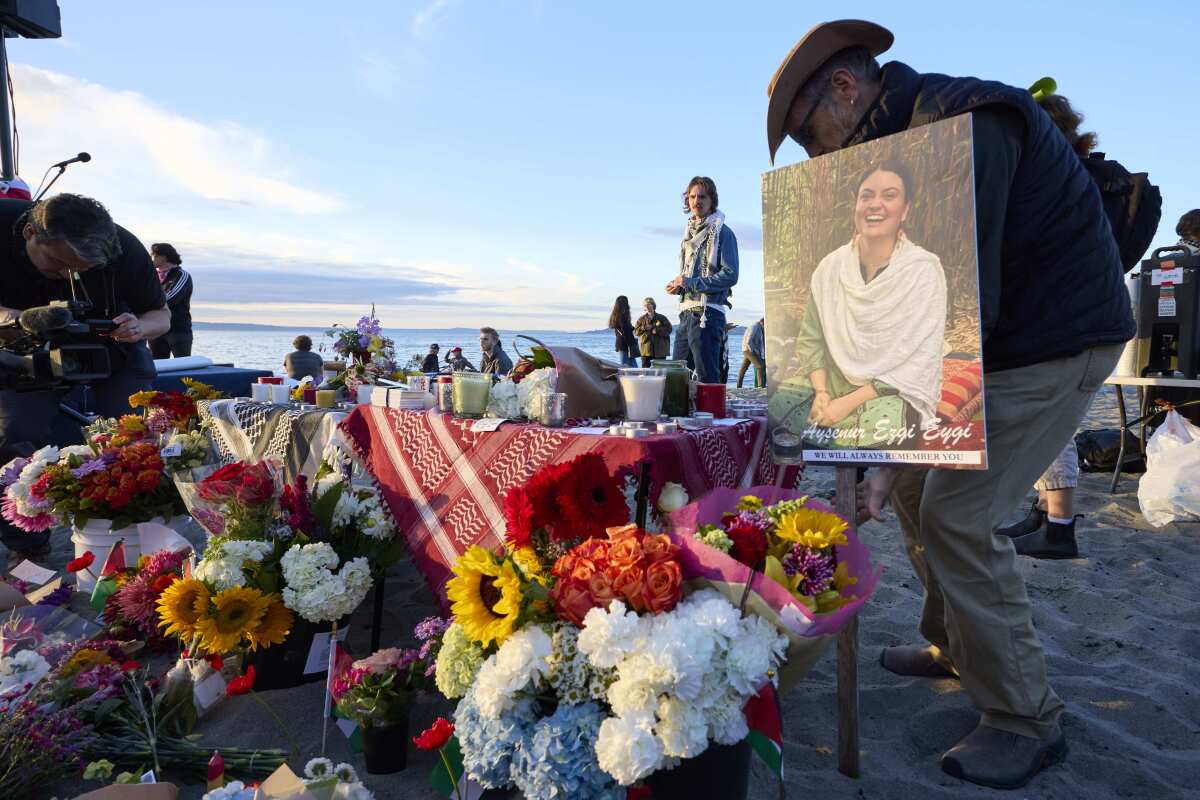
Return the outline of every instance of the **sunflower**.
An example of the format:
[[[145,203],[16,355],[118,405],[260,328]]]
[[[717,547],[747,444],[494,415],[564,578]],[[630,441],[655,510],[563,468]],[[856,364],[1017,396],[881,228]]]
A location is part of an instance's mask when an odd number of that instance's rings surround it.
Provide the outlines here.
[[[510,559],[500,560],[484,548],[472,545],[453,565],[455,576],[447,582],[447,597],[451,601],[453,615],[468,637],[486,647],[493,643],[500,644],[512,633],[519,614],[522,599],[521,582],[517,568]]]
[[[248,631],[247,635],[251,651],[260,646],[265,647],[275,644],[282,644],[291,630],[293,622],[292,612],[285,606],[279,594],[273,594],[266,597],[269,603],[257,627]]]
[[[72,655],[60,670],[60,677],[69,678],[98,666],[112,664],[112,658],[104,652],[88,648],[82,648]]]
[[[546,579],[542,565],[534,548],[529,546],[515,548],[510,554],[511,559],[520,569],[526,579],[545,583]]]
[[[203,582],[194,578],[178,580],[167,588],[158,599],[157,605],[160,621],[159,626],[165,628],[165,634],[175,636],[185,640],[191,638],[196,632],[196,625],[201,615],[205,613],[210,599],[210,592]]]
[[[809,508],[799,508],[780,519],[775,532],[778,538],[793,543],[798,543],[812,549],[824,549],[837,545],[845,545],[849,542],[844,532],[848,529],[848,523],[836,514]]]
[[[214,596],[211,601],[212,608],[196,622],[196,632],[201,638],[202,647],[209,653],[222,653],[231,650],[245,636],[259,627],[270,602],[269,598],[256,589],[236,586],[225,590]]]

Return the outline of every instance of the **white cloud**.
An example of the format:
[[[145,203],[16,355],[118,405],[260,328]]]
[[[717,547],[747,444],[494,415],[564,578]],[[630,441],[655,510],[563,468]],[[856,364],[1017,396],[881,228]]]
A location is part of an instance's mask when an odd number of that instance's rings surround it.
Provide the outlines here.
[[[261,206],[302,215],[327,214],[342,209],[344,201],[323,188],[308,186],[290,176],[282,146],[262,135],[230,121],[216,124],[198,121],[163,108],[139,93],[112,89],[96,83],[26,65],[12,65],[22,146],[22,165],[27,181],[47,165],[86,149],[95,158],[89,165],[73,167],[69,181],[59,184],[85,193],[84,185],[137,185],[145,192],[188,195],[193,200]],[[103,200],[107,191],[91,191]]]
[[[409,29],[412,36],[417,37],[428,35],[432,33],[444,18],[447,10],[452,4],[454,0],[434,0],[416,12],[412,18]]]

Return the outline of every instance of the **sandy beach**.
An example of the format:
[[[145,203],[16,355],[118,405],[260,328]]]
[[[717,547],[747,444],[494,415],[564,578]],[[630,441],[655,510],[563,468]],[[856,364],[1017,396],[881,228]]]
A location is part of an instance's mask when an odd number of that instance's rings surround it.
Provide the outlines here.
[[[1135,476],[1125,476],[1116,495],[1108,494],[1109,475],[1084,473],[1078,494],[1080,559],[1057,562],[1020,559],[1046,651],[1051,682],[1068,707],[1063,723],[1071,751],[1066,763],[1043,773],[1022,791],[998,792],[959,782],[942,773],[937,758],[973,728],[978,718],[956,680],[905,679],[887,672],[877,663],[881,647],[915,641],[921,589],[903,553],[896,521],[867,525],[861,533],[884,572],[877,592],[860,617],[860,659],[862,778],[852,781],[836,772],[835,656],[830,649],[802,685],[783,699],[787,797],[858,798],[1144,798],[1148,800],[1195,797],[1200,777],[1200,603],[1194,576],[1200,568],[1200,525],[1182,524],[1153,530],[1138,511]],[[287,739],[250,696],[229,700],[199,727],[207,746],[288,746]],[[257,695],[285,719],[302,755],[290,761],[297,773],[321,748],[322,683]],[[394,568],[387,582],[384,646],[401,642],[417,620],[436,611],[430,592],[406,561]],[[340,733],[330,725],[327,756],[355,764],[378,799],[435,797],[426,782],[435,757],[411,749],[408,769],[391,776],[368,776]],[[1116,425],[1115,394],[1106,387],[1083,425],[1086,429]],[[370,599],[353,618],[349,644],[354,654],[365,655],[369,642]],[[413,732],[453,708],[446,701],[426,697],[413,710]],[[764,800],[780,797],[777,783],[766,768],[754,762],[751,797]],[[832,471],[810,468],[805,480],[815,494],[830,492]],[[202,786],[183,787],[182,798],[200,798]],[[59,788],[59,797],[72,797],[76,784]],[[65,559],[68,551],[59,541],[55,559]]]

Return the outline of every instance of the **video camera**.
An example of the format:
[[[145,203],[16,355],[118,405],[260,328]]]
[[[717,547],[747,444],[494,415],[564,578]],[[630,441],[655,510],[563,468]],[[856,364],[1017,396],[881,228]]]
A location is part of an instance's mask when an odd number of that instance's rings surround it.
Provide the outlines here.
[[[0,330],[7,340],[0,345],[0,390],[35,391],[65,387],[106,379],[111,375],[111,363],[108,347],[100,340],[100,336],[112,333],[117,327],[111,320],[87,318],[93,305],[85,300],[54,301],[54,303],[21,311],[18,324]]]

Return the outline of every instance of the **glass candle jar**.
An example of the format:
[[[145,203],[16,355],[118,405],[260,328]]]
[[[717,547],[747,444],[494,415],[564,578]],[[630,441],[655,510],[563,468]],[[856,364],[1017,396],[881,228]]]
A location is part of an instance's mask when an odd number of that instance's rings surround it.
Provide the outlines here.
[[[702,383],[697,386],[696,399],[696,410],[708,412],[715,418],[722,418],[726,416],[726,384],[710,384]]]
[[[436,405],[439,411],[443,413],[449,413],[453,412],[453,379],[451,375],[438,376],[436,387]]]
[[[562,427],[566,420],[566,405],[567,395],[563,393],[549,393],[542,397],[539,418],[540,423],[547,427]]]
[[[315,396],[316,404],[319,408],[332,408],[335,407],[337,391],[330,389],[318,389]]]
[[[662,409],[662,413],[668,416],[687,416],[690,411],[689,402],[690,389],[689,384],[691,372],[686,366],[686,362],[666,359],[656,359],[651,362],[652,367],[663,371],[666,381]]]
[[[456,372],[453,376],[453,405],[454,415],[460,418],[477,419],[482,418],[486,410],[492,384],[491,375],[471,372]]]
[[[623,396],[627,421],[656,422],[661,412],[666,382],[662,369],[643,369],[629,368],[619,370],[618,377]]]

